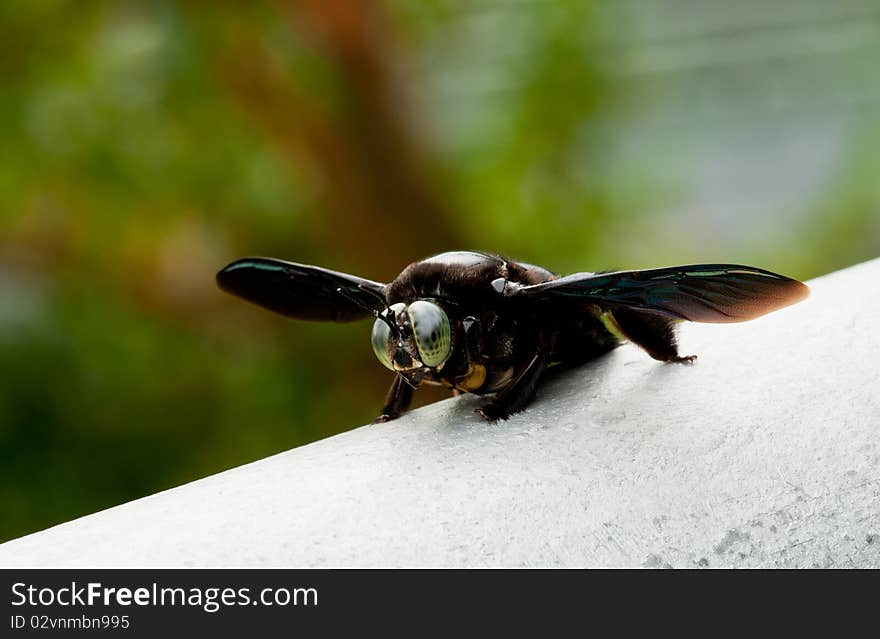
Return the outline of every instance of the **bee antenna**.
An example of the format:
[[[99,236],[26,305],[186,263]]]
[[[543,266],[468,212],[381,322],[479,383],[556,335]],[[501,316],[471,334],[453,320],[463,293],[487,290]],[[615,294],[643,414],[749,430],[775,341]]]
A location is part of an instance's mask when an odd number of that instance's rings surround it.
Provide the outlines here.
[[[390,312],[390,307],[387,303],[386,299],[383,295],[376,291],[372,289],[368,288],[361,284],[358,284],[357,287],[359,290],[370,295],[376,299],[381,305],[385,307],[386,312]]]
[[[336,292],[341,295],[354,304],[359,307],[370,312],[371,314],[376,313],[374,309],[361,300],[352,295],[346,291],[341,287],[337,287]]]
[[[385,306],[387,314],[383,315],[375,307],[368,304],[345,290],[341,287],[337,287],[335,291],[362,309],[366,310],[375,317],[384,321],[389,327],[393,335],[397,336],[398,330],[394,323],[389,319],[388,315],[392,315],[391,310],[383,296],[376,292],[361,285],[357,285],[357,289],[373,296]]]
[[[394,315],[384,296],[375,290],[368,288],[361,284],[357,284],[357,288],[361,291],[375,298],[379,303],[385,307],[385,315],[374,309],[376,308],[371,309],[374,316],[378,319],[382,319],[389,327],[392,334],[396,338],[399,332],[397,326],[389,318]]]
[[[392,322],[387,314],[383,314],[378,311],[373,310],[373,314],[377,319],[381,319],[383,321],[388,325],[392,335],[396,340],[399,333],[398,327]]]

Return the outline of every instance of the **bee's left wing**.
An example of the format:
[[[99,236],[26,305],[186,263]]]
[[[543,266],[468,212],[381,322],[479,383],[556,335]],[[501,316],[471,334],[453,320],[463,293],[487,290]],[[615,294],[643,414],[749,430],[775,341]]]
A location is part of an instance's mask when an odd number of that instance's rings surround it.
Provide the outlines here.
[[[252,257],[238,260],[228,265],[217,274],[217,283],[221,289],[274,312],[298,319],[318,321],[348,322],[370,317],[373,311],[385,310],[385,284],[315,266],[294,263],[271,258]]]
[[[536,285],[515,287],[505,291],[505,295],[546,301],[567,300],[572,302],[593,303],[605,308],[623,307],[661,314],[674,318],[697,322],[723,323],[747,321],[804,299],[810,291],[806,285],[796,280],[755,267],[727,264],[700,264],[646,270],[599,273],[578,273]]]

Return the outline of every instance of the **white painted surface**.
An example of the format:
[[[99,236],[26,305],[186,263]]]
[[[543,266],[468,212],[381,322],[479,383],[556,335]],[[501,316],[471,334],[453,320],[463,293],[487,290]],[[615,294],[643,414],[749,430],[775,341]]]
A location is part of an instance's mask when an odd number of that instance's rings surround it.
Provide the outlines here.
[[[809,300],[751,323],[735,325],[685,325],[680,336],[684,352],[701,356],[694,367],[659,364],[628,344],[593,364],[560,375],[542,388],[538,401],[524,413],[492,426],[472,414],[478,398],[466,397],[437,403],[391,423],[359,429],[0,545],[0,565],[75,566],[711,566],[880,566],[880,264],[880,259],[813,281]]]

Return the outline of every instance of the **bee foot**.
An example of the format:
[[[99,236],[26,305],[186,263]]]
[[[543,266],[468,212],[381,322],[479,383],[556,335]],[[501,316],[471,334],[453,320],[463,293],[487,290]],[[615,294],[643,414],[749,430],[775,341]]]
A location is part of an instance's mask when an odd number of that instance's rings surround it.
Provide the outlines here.
[[[494,422],[508,418],[510,414],[504,409],[491,403],[485,405],[475,409],[475,413],[479,415],[486,420],[490,422]]]
[[[371,423],[372,425],[379,424],[391,421],[396,418],[392,416],[387,414],[381,414],[374,419]]]
[[[678,363],[685,364],[689,365],[694,363],[697,359],[697,355],[691,355],[687,356],[678,356],[668,361],[674,363]]]

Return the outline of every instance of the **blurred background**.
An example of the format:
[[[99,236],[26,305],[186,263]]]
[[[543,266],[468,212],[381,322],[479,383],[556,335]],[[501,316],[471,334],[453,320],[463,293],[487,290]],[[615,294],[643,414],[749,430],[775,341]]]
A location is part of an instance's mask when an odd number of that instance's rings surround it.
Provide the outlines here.
[[[880,11],[877,0],[607,0],[305,0],[237,2],[35,0],[0,4],[0,540],[5,540],[364,424],[377,414],[390,378],[371,353],[368,324],[326,325],[288,321],[218,292],[214,272],[240,255],[269,255],[389,281],[410,261],[451,248],[494,250],[562,272],[724,261],[748,263],[806,279],[874,257],[880,253]]]

